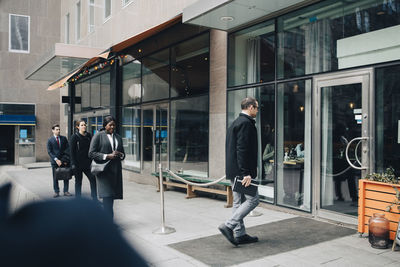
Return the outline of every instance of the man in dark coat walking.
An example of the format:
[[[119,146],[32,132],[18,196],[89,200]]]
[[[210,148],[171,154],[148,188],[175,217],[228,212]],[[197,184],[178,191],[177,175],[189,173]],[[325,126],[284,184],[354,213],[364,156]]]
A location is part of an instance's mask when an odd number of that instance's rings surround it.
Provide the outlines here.
[[[241,107],[242,111],[239,116],[228,129],[226,139],[226,177],[232,181],[238,176],[242,179],[242,183],[245,187],[249,186],[252,180],[256,178],[257,174],[257,162],[258,152],[257,131],[255,125],[255,120],[258,110],[258,101],[250,96],[241,101]],[[243,220],[259,203],[258,191],[255,196],[247,195],[233,191],[233,201],[232,216],[223,224],[218,227],[222,234],[234,245],[244,244],[257,242],[258,238],[247,235]]]
[[[47,150],[50,157],[53,177],[53,181],[54,197],[59,197],[59,193],[60,191],[59,187],[58,182],[55,177],[55,169],[63,165],[67,165],[69,159],[68,150],[69,147],[67,138],[60,135],[60,125],[56,124],[52,126],[52,131],[53,135],[48,139],[47,144]],[[63,190],[65,196],[73,196],[68,192],[69,186],[69,180],[64,180],[64,186]]]

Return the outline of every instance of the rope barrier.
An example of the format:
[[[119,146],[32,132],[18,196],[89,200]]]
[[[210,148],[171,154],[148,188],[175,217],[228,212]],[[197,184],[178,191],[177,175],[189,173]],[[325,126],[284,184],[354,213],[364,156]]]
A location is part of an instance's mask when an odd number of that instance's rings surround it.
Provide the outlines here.
[[[166,169],[167,173],[168,173],[175,178],[187,184],[191,185],[204,187],[216,184],[225,179],[226,177],[225,175],[222,177],[212,182],[204,183],[197,183],[191,182],[177,175],[168,169]],[[200,177],[199,179],[201,179]]]

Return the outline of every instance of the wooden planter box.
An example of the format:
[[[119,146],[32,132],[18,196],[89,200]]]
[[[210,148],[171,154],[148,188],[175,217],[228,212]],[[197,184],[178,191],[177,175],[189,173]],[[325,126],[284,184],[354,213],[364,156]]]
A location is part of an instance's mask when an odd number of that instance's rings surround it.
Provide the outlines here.
[[[361,179],[359,182],[358,219],[358,233],[368,233],[368,222],[370,217],[375,213],[384,213],[386,219],[390,220],[390,239],[393,240],[395,236],[397,230],[397,226],[400,218],[400,214],[398,210],[397,211],[397,206],[393,206],[389,212],[385,211],[386,207],[390,205],[396,198],[396,193],[393,187],[397,187],[400,191],[400,185],[389,184]]]

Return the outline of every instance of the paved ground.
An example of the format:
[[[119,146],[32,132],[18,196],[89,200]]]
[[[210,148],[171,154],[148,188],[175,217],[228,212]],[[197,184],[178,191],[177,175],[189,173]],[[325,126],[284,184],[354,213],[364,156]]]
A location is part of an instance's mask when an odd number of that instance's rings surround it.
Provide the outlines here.
[[[165,194],[165,211],[167,225],[174,227],[177,232],[167,235],[152,234],[161,226],[160,195],[156,191],[154,186],[138,184],[134,182],[125,180],[124,185],[124,200],[116,202],[115,207],[116,221],[120,226],[126,239],[141,253],[151,266],[208,266],[203,263],[172,248],[167,245],[219,234],[217,226],[229,216],[231,210],[223,207],[224,201],[207,198],[184,199],[184,193],[168,190]],[[367,238],[360,238],[357,234],[352,235],[273,255],[240,264],[235,266],[400,266],[400,250],[393,252],[389,249],[381,250],[371,248]],[[45,199],[52,196],[51,168],[34,168],[28,169],[17,166],[0,166],[0,178],[2,183],[7,179],[12,181],[19,190],[14,190],[13,194],[18,194],[17,198],[23,198],[19,203],[40,199]],[[245,222],[248,227],[260,225],[296,217],[296,215],[270,210],[259,207],[255,210],[263,215],[255,217],[246,217]],[[88,180],[83,181],[83,191],[88,197],[89,187]],[[214,258],[222,257],[220,250],[215,250],[208,256]],[[286,235],[297,235],[293,229],[288,229]],[[73,181],[70,185],[70,192],[74,194]],[[233,248],[239,253],[241,248]],[[226,247],[231,246],[227,241]]]

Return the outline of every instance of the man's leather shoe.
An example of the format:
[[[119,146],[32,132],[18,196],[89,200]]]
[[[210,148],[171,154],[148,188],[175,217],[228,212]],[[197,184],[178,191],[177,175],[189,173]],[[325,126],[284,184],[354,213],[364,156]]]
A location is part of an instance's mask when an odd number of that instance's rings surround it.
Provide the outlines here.
[[[59,193],[54,193],[53,198],[56,198],[60,196]]]
[[[64,192],[64,196],[72,196],[72,194],[68,192]]]
[[[238,244],[246,244],[258,242],[258,237],[255,236],[253,237],[247,234],[244,235],[239,237],[237,237],[235,238],[235,242]]]
[[[224,235],[227,240],[235,246],[239,245],[236,242],[233,234],[233,230],[228,227],[224,224],[221,224],[218,228],[220,232]]]

